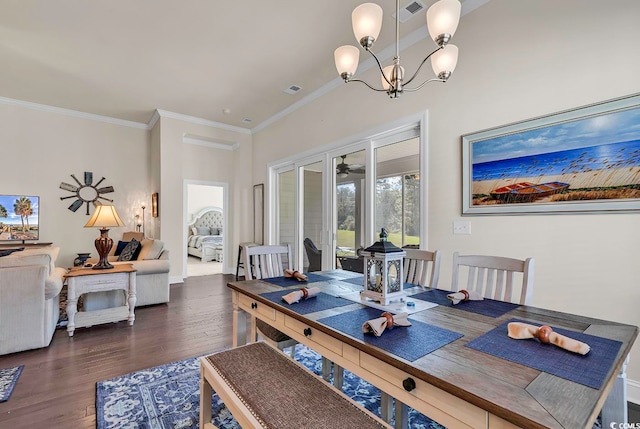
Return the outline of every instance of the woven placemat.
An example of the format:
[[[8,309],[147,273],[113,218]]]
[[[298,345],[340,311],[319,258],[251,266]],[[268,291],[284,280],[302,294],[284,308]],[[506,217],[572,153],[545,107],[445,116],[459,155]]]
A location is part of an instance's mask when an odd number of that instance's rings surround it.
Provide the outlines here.
[[[566,379],[600,390],[622,344],[621,342],[565,329],[552,327],[555,332],[588,344],[591,348],[590,352],[585,355],[576,354],[550,344],[542,344],[537,339],[517,340],[508,337],[507,325],[511,322],[522,322],[532,324],[533,322],[514,319],[504,323],[485,334],[469,342],[465,346]]]
[[[303,368],[270,346],[263,343],[254,343],[250,345],[240,347],[215,354],[206,358],[240,399],[260,422],[264,428],[306,428],[310,429],[341,428],[380,428],[385,427],[377,421],[362,407],[350,401],[344,396],[333,390],[318,377]]]
[[[292,277],[288,278],[282,276],[278,277],[266,278],[261,279],[262,281],[279,286],[283,287],[296,286],[304,287],[304,285],[311,283],[329,281],[333,278],[313,273],[304,273],[307,277],[307,282],[302,282]]]
[[[315,296],[305,300],[301,300],[297,303],[292,304],[288,304],[281,298],[285,295],[293,291],[294,290],[289,290],[285,291],[279,291],[264,293],[260,295],[273,302],[287,307],[300,314],[306,314],[314,312],[352,304],[354,303],[349,300],[337,297],[321,292]]]
[[[368,320],[381,317],[382,311],[378,309],[368,308],[360,309],[318,320],[327,326],[401,357],[409,361],[414,361],[463,336],[461,334],[411,319],[412,327],[396,327],[383,333],[380,337],[362,333],[362,324]]]
[[[453,305],[451,301],[445,296],[452,292],[438,289],[423,292],[413,295],[407,298],[413,299],[417,299],[436,303],[442,305],[491,317],[499,317],[519,307],[519,304],[485,299],[481,301],[466,301]]]

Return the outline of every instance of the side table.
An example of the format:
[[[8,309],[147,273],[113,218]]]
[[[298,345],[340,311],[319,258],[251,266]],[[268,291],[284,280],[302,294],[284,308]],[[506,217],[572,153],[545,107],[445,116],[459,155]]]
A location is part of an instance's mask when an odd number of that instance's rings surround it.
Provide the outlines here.
[[[76,327],[89,327],[97,324],[127,320],[129,325],[133,325],[135,318],[134,312],[136,300],[136,271],[131,264],[118,264],[113,269],[101,270],[94,270],[90,268],[75,267],[69,270],[65,277],[67,281],[68,293],[66,310],[68,318],[67,330],[69,337],[73,336]],[[77,303],[79,296],[85,293],[107,291],[112,290],[124,290],[127,295],[127,303],[122,306],[98,310],[77,312]]]

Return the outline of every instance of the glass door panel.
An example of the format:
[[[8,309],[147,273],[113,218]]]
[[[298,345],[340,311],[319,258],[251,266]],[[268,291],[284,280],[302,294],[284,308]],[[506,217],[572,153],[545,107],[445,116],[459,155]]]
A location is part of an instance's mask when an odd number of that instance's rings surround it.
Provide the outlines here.
[[[419,153],[420,147],[418,137],[381,147],[375,149],[376,169],[375,216],[375,223],[376,241],[380,230],[384,227],[388,233],[388,240],[399,247],[408,246],[418,248],[420,237],[420,204]]]
[[[341,268],[362,272],[362,264],[357,251],[364,247],[364,239],[365,223],[364,219],[365,183],[365,150],[359,151],[339,156],[333,159],[336,175],[336,205],[334,215],[335,235],[336,255]]]
[[[303,196],[302,194],[303,208],[302,241],[299,248],[303,250],[303,271],[320,271],[322,268],[322,257],[323,231],[323,177],[322,173],[323,165],[322,161],[300,167],[303,175]]]
[[[277,244],[289,244],[293,246],[295,242],[295,170],[291,170],[278,173],[278,227]]]

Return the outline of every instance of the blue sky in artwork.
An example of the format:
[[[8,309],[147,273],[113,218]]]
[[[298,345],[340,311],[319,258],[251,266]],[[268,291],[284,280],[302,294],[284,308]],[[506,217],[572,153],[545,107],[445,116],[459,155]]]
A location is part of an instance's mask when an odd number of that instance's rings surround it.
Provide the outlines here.
[[[486,162],[561,151],[640,139],[640,107],[628,110],[602,115],[544,127],[493,138],[473,143],[472,148],[472,163],[476,164]]]
[[[21,197],[21,195],[0,195],[0,205],[4,207],[7,212],[7,218],[0,217],[0,222],[7,224],[16,225],[21,224],[20,216],[14,213],[14,204],[17,199]],[[29,218],[29,223],[32,225],[38,225],[39,202],[39,198],[32,196],[26,196],[31,202],[31,207],[34,213]]]

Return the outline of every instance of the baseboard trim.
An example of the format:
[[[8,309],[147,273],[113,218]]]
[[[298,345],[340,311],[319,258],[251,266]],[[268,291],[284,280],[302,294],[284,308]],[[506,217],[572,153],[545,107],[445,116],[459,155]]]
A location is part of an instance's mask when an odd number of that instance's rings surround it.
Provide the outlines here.
[[[170,276],[169,281],[170,284],[184,283],[184,278],[180,276]]]
[[[640,405],[640,382],[631,379],[627,379],[627,401],[635,404]]]

